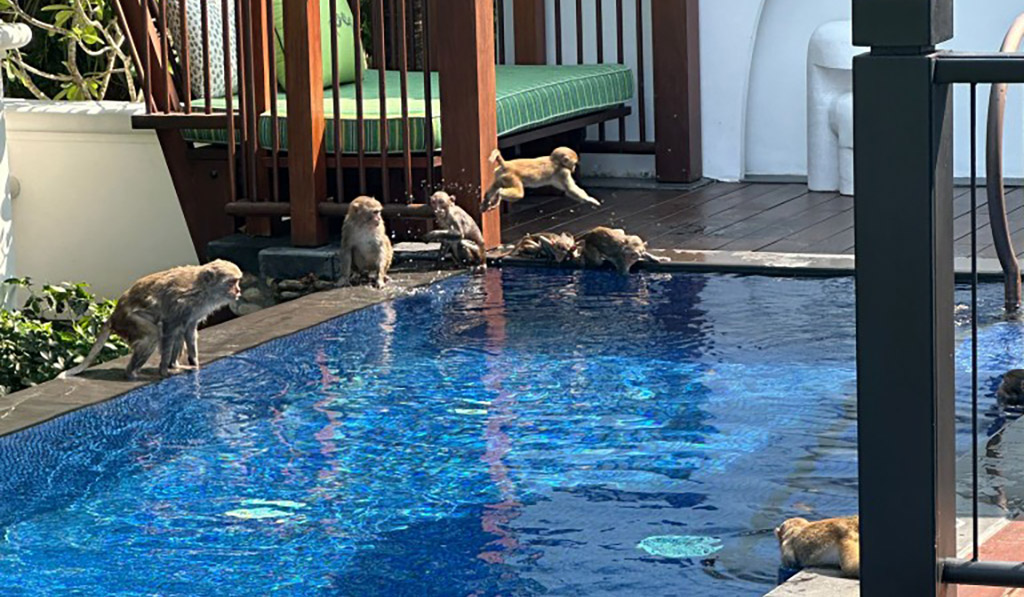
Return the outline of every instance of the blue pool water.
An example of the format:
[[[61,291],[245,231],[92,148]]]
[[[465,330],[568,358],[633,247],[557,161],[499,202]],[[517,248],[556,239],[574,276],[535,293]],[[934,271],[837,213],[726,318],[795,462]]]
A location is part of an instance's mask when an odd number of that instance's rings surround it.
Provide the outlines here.
[[[718,596],[762,595],[777,578],[778,551],[770,528],[788,516],[825,517],[856,511],[853,280],[650,274],[622,278],[608,272],[490,271],[483,277],[462,277],[350,315],[107,402],[0,439],[0,592],[4,595],[319,595],[386,596],[673,595]],[[1000,289],[985,287],[982,379],[989,390],[1003,369],[1016,365],[1023,343],[1019,325],[995,322]],[[985,399],[987,429],[999,424],[989,391]],[[966,391],[961,392],[959,428],[966,430]],[[962,382],[969,361],[958,352]]]

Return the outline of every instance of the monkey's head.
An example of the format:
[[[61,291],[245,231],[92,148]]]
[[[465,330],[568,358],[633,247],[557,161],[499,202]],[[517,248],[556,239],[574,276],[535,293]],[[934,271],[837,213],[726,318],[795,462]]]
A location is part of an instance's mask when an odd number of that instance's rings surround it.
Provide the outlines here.
[[[640,237],[633,235],[626,235],[622,247],[622,257],[629,267],[642,259],[646,249],[646,245]]]
[[[558,147],[551,153],[551,158],[557,165],[565,168],[572,172],[574,172],[579,160],[577,153],[573,150],[567,147]]]
[[[795,534],[809,524],[809,521],[803,518],[795,517],[786,520],[774,530],[776,536],[781,545]]]
[[[570,235],[566,233],[562,233],[549,239],[542,240],[550,252],[556,263],[562,263],[570,258],[575,258],[578,248],[574,238]]]
[[[375,227],[383,224],[382,215],[382,207],[381,203],[372,197],[364,196],[359,196],[351,202],[345,218],[351,218],[354,222]]]
[[[1015,405],[1020,404],[1024,404],[1024,369],[1013,369],[1004,374],[1000,385],[996,393],[997,397]]]
[[[225,302],[236,300],[241,297],[240,281],[243,275],[239,267],[233,263],[222,259],[217,259],[204,265],[198,279],[200,288],[205,289],[211,296],[226,298]]]
[[[437,191],[431,195],[429,202],[435,214],[446,214],[454,204],[454,197],[443,191]]]

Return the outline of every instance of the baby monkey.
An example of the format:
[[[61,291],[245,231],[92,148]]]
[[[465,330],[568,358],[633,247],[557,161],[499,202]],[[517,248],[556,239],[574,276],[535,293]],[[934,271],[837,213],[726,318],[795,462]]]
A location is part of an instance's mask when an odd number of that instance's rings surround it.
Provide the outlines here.
[[[810,522],[803,518],[790,518],[774,530],[779,542],[783,567],[791,568],[814,567],[839,567],[844,576],[855,578],[859,577],[859,516],[853,516],[827,519],[815,522]]]
[[[1016,406],[1024,405],[1024,369],[1013,369],[1004,374],[1000,385],[996,393],[997,398],[1001,399],[1004,403]]]
[[[368,277],[375,288],[381,288],[390,280],[387,274],[393,258],[393,251],[391,243],[387,236],[382,216],[382,206],[376,199],[365,196],[359,196],[350,203],[342,228],[342,235],[339,252],[340,270],[339,286],[346,286]]]
[[[575,261],[579,256],[579,249],[574,238],[570,234],[564,233],[542,232],[524,236],[514,247],[508,255],[545,259],[557,264],[561,264],[567,261]]]
[[[437,191],[430,197],[430,204],[435,214],[435,221],[439,229],[428,232],[423,239],[428,242],[441,241],[441,247],[438,254],[438,265],[447,254],[451,254],[456,263],[469,265],[479,269],[486,269],[486,255],[484,239],[480,228],[470,215],[455,203],[454,197],[443,191]]]
[[[179,363],[182,347],[186,348],[188,368],[198,369],[198,325],[217,309],[237,299],[240,295],[241,270],[233,263],[219,259],[201,266],[183,266],[145,276],[137,281],[120,297],[110,318],[102,326],[97,340],[81,364],[57,376],[63,378],[76,375],[86,369],[94,361],[113,332],[128,341],[133,353],[125,372],[126,379],[135,380],[140,369],[159,347],[161,354],[159,373],[161,377],[167,377],[171,371],[186,367]]]
[[[511,203],[522,199],[525,193],[524,188],[532,188],[550,186],[557,188],[576,201],[597,207],[602,204],[577,185],[572,176],[579,160],[576,152],[567,147],[558,147],[548,156],[529,159],[517,159],[505,161],[498,149],[494,150],[489,159],[492,164],[496,164],[494,181],[484,196],[483,205],[484,211],[488,211],[498,205],[503,199]]]
[[[642,260],[657,263],[666,261],[649,253],[645,242],[638,236],[626,234],[624,230],[605,227],[597,227],[576,237],[576,241],[582,248],[582,257],[584,266],[588,267],[599,268],[606,262],[611,263],[621,275],[627,275],[634,264]]]

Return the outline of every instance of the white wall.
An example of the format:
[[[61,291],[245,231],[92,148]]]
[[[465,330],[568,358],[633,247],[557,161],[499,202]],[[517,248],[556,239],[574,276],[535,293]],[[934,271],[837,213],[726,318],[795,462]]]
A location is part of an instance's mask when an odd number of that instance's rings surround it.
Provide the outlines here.
[[[40,102],[9,99],[6,108],[11,173],[21,181],[21,194],[12,201],[14,230],[13,245],[17,258],[17,276],[29,276],[41,284],[65,281],[87,281],[99,295],[114,298],[139,276],[173,266],[198,262],[155,132],[131,130],[131,115],[142,111],[141,106],[117,102]]]
[[[816,27],[826,21],[850,18],[851,0],[700,0],[702,113],[704,172],[707,177],[723,180],[737,180],[751,175],[806,177],[806,56],[808,40]],[[1024,5],[1020,0],[956,0],[955,39],[941,46],[946,49],[996,51],[1008,26]],[[1006,119],[1005,174],[1010,177],[1024,177],[1024,104],[1019,89],[1011,87]],[[653,101],[650,36],[650,0],[624,0],[625,62],[636,69],[635,2],[643,2],[648,115],[653,115]],[[615,60],[615,0],[587,0],[584,4],[584,58],[588,63],[596,60],[594,1],[602,1],[604,20],[605,60]],[[955,92],[955,160],[957,177],[969,175],[969,119],[968,88],[958,85]],[[583,160],[588,174],[652,176],[653,160],[587,155]],[[562,0],[563,59],[570,64],[576,59],[575,2]],[[983,148],[988,86],[979,86],[979,169],[984,173]],[[554,63],[554,0],[547,0],[547,34],[549,62]],[[512,2],[506,2],[506,51],[510,62],[514,59],[512,13]],[[636,100],[629,120],[627,138],[635,141],[639,132]],[[653,118],[649,116],[647,126],[649,138],[654,139]],[[617,139],[617,127],[609,127],[608,139]]]

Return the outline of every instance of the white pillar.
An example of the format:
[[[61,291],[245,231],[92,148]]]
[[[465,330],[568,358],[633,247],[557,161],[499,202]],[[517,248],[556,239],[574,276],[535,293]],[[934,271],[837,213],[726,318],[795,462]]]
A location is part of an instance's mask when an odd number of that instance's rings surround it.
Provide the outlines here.
[[[13,247],[13,215],[12,200],[17,194],[17,181],[11,177],[8,147],[6,137],[6,118],[3,99],[3,77],[0,77],[0,280],[16,275]],[[14,24],[2,23],[0,27],[0,59],[9,50],[19,48],[25,45],[31,40],[32,34],[30,28],[24,24]]]

